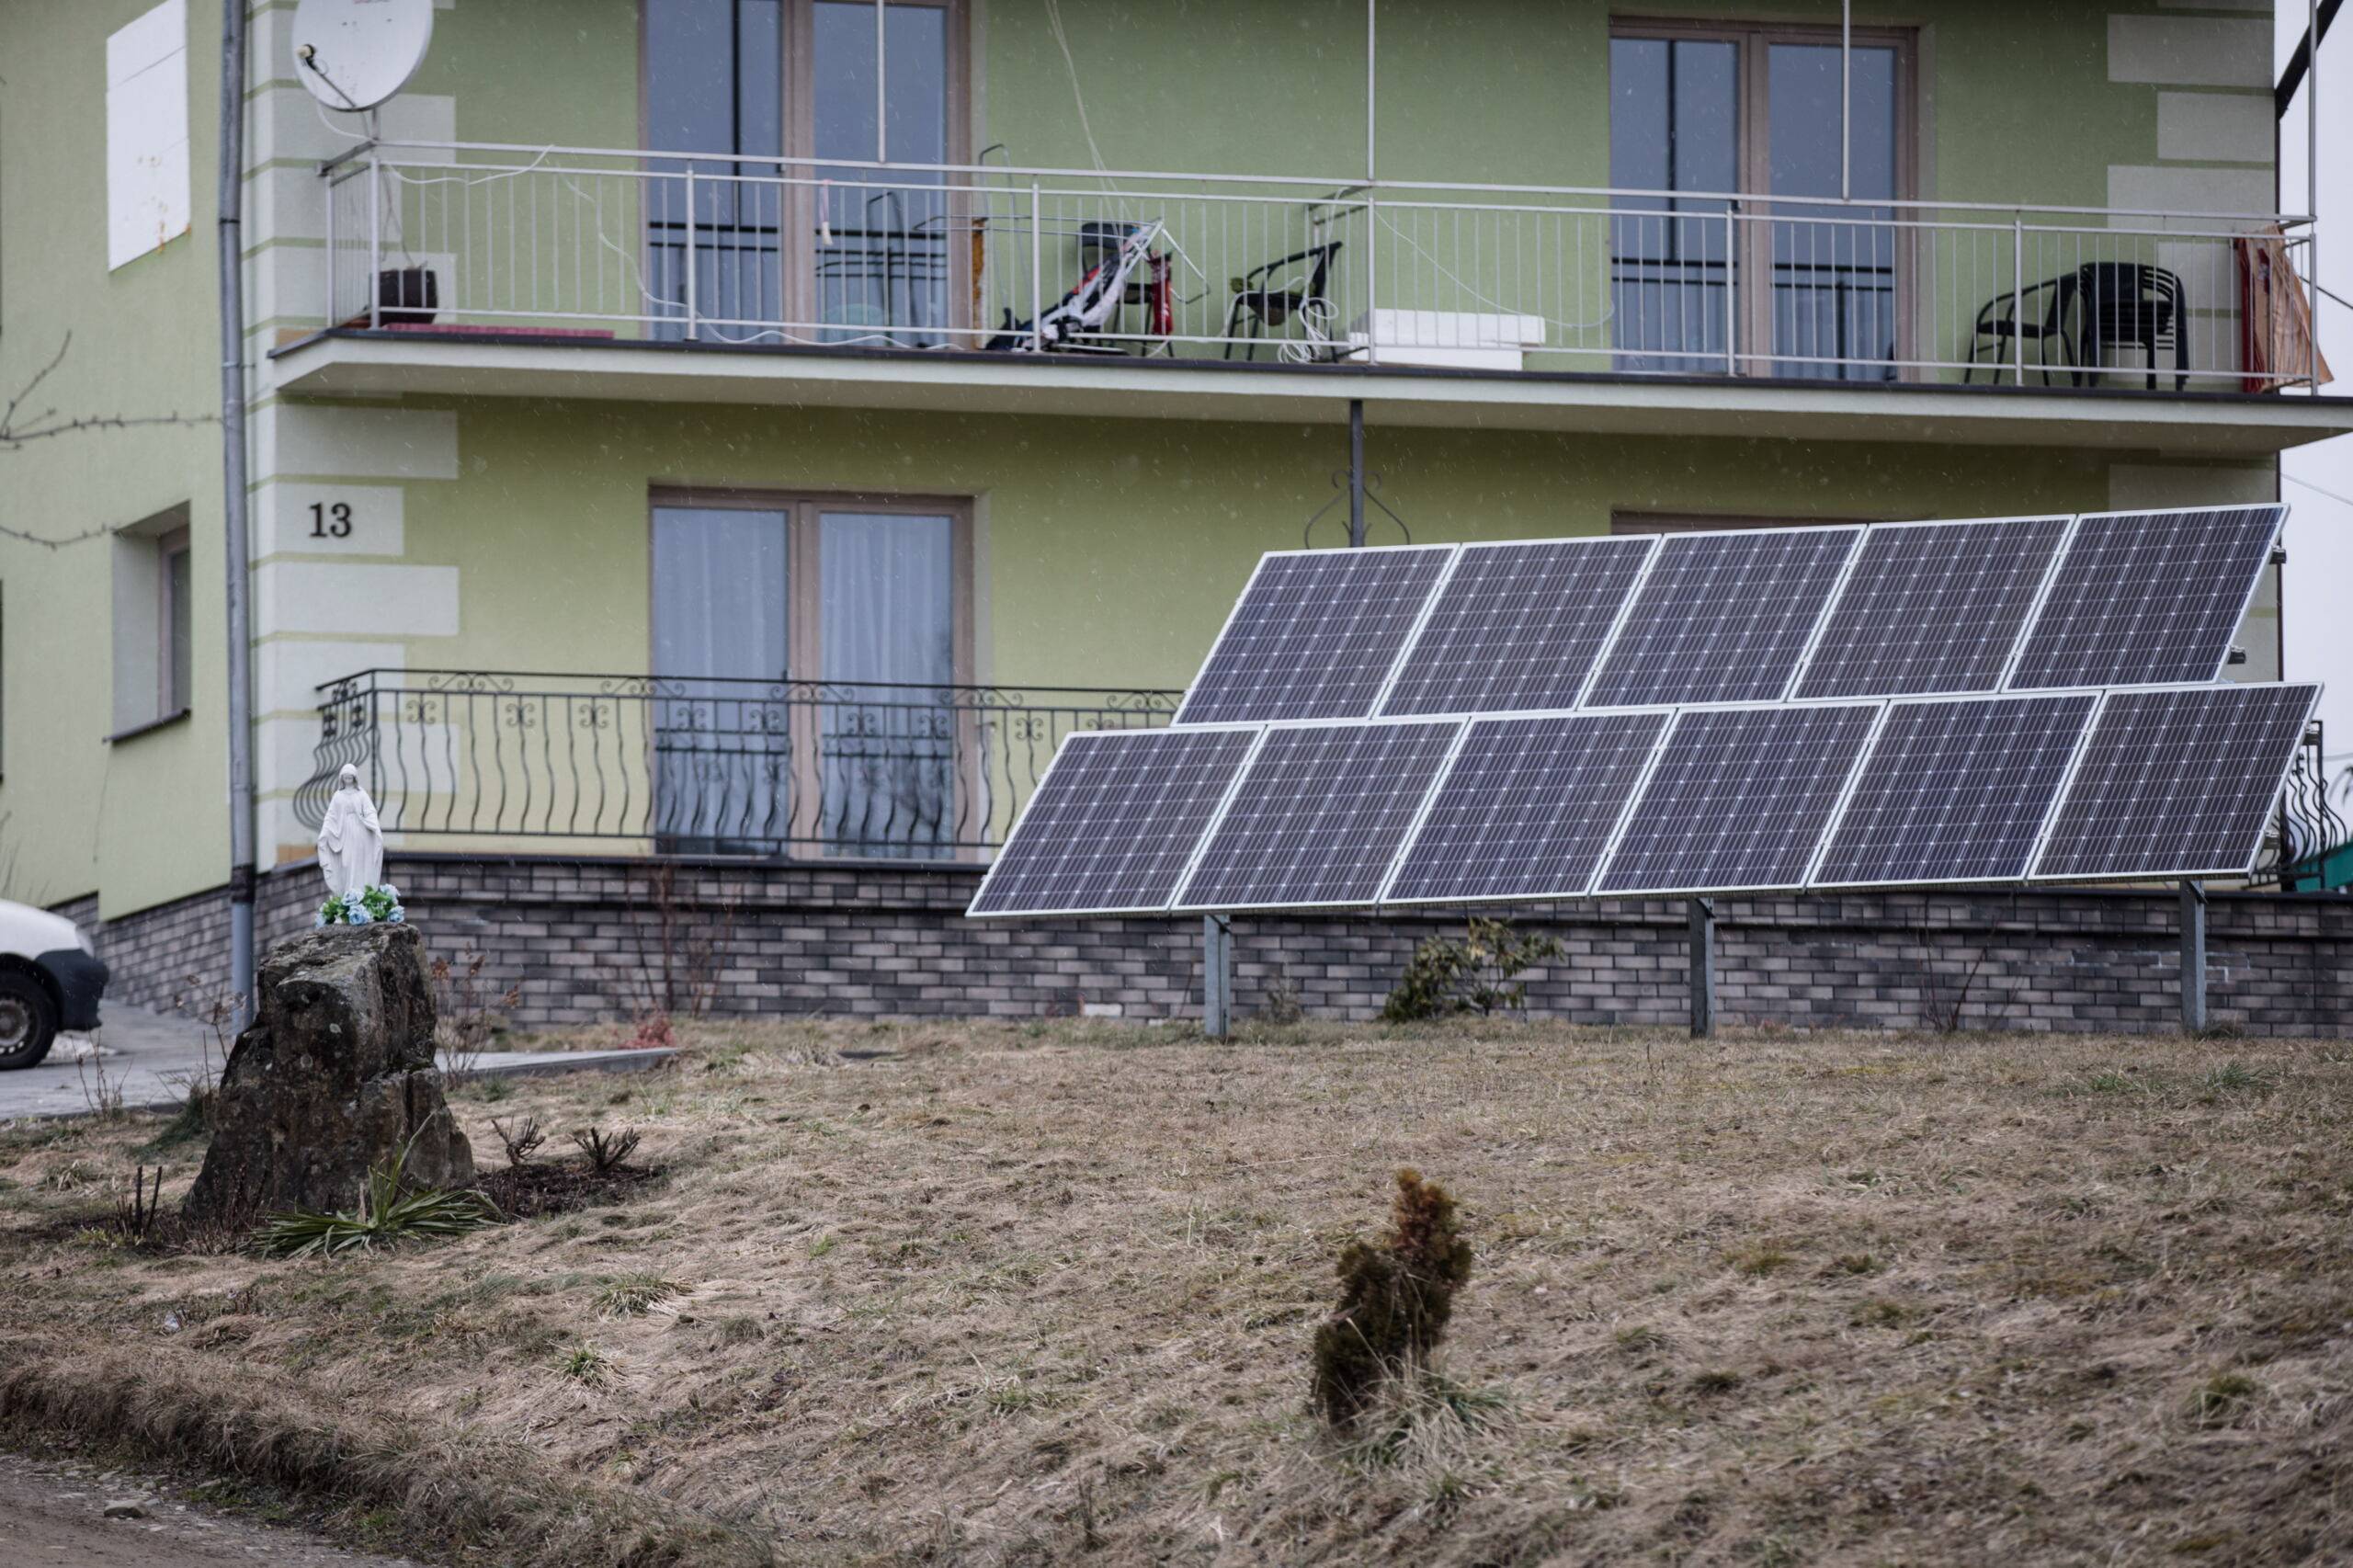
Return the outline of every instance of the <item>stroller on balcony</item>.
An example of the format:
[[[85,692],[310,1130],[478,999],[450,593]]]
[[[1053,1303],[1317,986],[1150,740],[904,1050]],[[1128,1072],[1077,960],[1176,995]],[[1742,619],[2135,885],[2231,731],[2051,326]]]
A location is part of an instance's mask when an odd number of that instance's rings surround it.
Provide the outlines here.
[[[984,349],[994,352],[1086,352],[1108,354],[1122,352],[1126,345],[1104,338],[1128,293],[1131,278],[1142,267],[1148,276],[1142,290],[1149,336],[1165,341],[1174,328],[1174,307],[1169,256],[1154,248],[1164,234],[1164,225],[1157,220],[1124,225],[1116,244],[1057,303],[1040,312],[1035,322],[1016,322],[1010,308],[1006,309],[1000,332],[986,342]]]

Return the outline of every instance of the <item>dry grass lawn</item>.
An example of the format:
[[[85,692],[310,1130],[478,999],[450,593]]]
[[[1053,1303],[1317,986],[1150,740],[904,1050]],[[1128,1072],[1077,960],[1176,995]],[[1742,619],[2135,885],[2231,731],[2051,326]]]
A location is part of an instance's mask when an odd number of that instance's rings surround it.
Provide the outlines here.
[[[345,1525],[393,1545],[488,1562],[1307,1563],[2283,1563],[2353,1558],[2353,1043],[1732,1032],[1720,1040],[1545,1026],[1269,1030],[1213,1046],[1179,1028],[1032,1027],[684,1027],[685,1061],[652,1077],[540,1079],[456,1096],[484,1166],[502,1164],[488,1118],[531,1114],[556,1132],[593,1121],[637,1126],[662,1176],[619,1203],[347,1263],[153,1254],[79,1229],[110,1210],[158,1121],[0,1129],[0,1413],[201,1453],[339,1498]],[[1411,1164],[1453,1190],[1478,1256],[1435,1381],[1350,1447],[1307,1414],[1305,1346],[1332,1299],[1335,1252],[1381,1220],[1393,1170]],[[499,1536],[501,1510],[551,1494],[552,1513]],[[183,1191],[199,1145],[164,1153]]]

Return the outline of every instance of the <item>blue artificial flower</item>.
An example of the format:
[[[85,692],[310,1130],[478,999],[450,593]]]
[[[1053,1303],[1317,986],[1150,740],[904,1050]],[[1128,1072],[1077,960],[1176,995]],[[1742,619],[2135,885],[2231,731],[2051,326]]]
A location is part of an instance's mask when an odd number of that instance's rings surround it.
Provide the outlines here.
[[[362,926],[373,923],[373,918],[363,905],[357,905],[348,910],[347,916],[347,923],[354,926]]]
[[[324,928],[330,924],[326,915],[323,913],[314,916],[314,928]]]
[[[391,912],[387,918],[390,923],[405,923],[405,910],[396,905]]]
[[[378,890],[385,895],[397,903],[400,896],[397,890],[392,884],[381,884]]]

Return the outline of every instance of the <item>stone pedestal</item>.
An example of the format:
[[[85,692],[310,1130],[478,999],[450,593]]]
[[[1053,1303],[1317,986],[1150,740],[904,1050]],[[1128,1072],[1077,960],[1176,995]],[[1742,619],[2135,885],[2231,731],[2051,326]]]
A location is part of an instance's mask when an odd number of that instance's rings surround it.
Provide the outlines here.
[[[322,928],[277,946],[260,966],[257,1019],[237,1038],[222,1080],[213,1141],[183,1210],[190,1221],[240,1223],[282,1209],[351,1210],[358,1205],[371,1167],[387,1165],[405,1149],[405,1187],[465,1188],[475,1179],[471,1148],[448,1109],[434,1055],[435,1008],[417,931],[406,924]]]

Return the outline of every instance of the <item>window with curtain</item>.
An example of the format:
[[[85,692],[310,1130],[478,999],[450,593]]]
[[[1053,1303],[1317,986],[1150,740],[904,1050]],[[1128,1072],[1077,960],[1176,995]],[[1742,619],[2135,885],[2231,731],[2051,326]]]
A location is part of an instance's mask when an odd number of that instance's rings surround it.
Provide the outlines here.
[[[721,341],[813,340],[920,347],[945,342],[959,259],[951,244],[949,199],[937,170],[862,168],[858,164],[941,165],[960,158],[961,0],[645,0],[645,111],[651,149],[738,156],[653,160],[654,170],[681,177],[649,182],[645,196],[654,312],[684,316],[688,244],[685,171],[693,169],[695,315],[705,335]]]
[[[653,664],[660,696],[655,705],[658,834],[667,848],[714,853],[773,853],[790,843],[832,856],[943,857],[953,853],[961,821],[959,687],[969,681],[969,511],[963,505],[784,496],[730,497],[719,502],[658,495],[654,507]]]
[[[1903,262],[1892,201],[1907,193],[1909,35],[1858,28],[1852,52],[1846,206],[1779,199],[1838,197],[1841,189],[1841,51],[1836,28],[1620,22],[1611,40],[1611,185],[1637,194],[1616,198],[1612,218],[1613,317],[1620,369],[1696,374],[1727,369],[1793,377],[1888,381],[1904,355],[1900,300]]]

